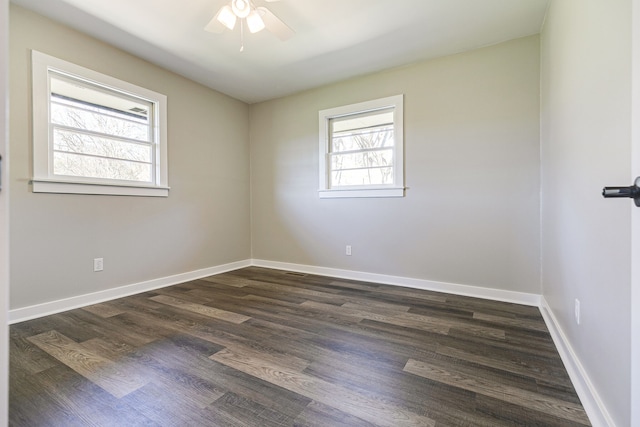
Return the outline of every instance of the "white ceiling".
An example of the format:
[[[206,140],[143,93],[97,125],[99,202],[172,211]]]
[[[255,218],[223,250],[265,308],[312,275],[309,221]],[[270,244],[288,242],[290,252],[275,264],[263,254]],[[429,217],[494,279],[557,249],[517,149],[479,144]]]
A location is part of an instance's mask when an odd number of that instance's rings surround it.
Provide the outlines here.
[[[255,6],[266,6],[297,33],[285,43],[266,31],[255,34],[245,34],[245,51],[240,53],[240,28],[220,34],[207,33],[202,29],[227,0],[12,0],[12,2],[54,19],[145,59],[240,100],[251,103],[279,97],[321,85],[430,58],[439,57],[538,33],[541,27],[549,0],[284,0],[268,3],[264,0],[253,0]]]

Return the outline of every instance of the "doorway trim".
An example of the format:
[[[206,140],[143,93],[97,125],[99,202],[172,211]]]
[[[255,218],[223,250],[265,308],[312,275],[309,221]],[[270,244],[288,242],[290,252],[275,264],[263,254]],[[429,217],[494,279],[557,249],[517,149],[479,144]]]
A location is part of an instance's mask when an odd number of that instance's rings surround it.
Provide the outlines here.
[[[640,402],[640,261],[640,209],[632,204],[631,225],[631,257],[630,261],[631,271],[631,305],[630,309],[631,317],[630,339],[631,349],[631,386],[630,395],[631,425],[640,427],[640,406],[633,402]],[[631,183],[640,173],[640,0],[632,0],[632,29],[631,52],[632,69],[631,148]]]
[[[2,190],[0,194],[0,332],[0,426],[6,426],[8,422],[8,372],[9,358],[8,354],[9,340],[8,326],[9,268],[9,234],[8,171],[8,147],[9,143],[8,130],[9,125],[8,116],[8,101],[9,97],[8,76],[9,51],[8,44],[8,19],[9,9],[8,0],[0,0],[0,154],[2,158],[1,178]]]

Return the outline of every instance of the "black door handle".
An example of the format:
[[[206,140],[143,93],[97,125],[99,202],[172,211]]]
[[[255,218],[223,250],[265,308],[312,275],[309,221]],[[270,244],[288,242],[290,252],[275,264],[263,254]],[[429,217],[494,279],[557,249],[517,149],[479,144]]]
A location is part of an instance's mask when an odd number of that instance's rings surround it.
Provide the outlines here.
[[[633,198],[636,206],[640,207],[640,177],[637,177],[635,181],[634,185],[627,187],[604,187],[602,193],[603,197],[608,198]]]

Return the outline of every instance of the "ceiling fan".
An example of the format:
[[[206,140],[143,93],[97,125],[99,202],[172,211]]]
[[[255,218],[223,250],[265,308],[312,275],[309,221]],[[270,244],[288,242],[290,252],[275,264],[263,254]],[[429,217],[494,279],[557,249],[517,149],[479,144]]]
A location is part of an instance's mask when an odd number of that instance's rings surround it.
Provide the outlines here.
[[[241,43],[240,51],[244,51],[244,30],[245,24],[250,33],[256,33],[266,28],[269,31],[275,35],[281,40],[285,41],[294,35],[294,31],[268,9],[262,6],[256,7],[251,0],[231,0],[228,4],[221,7],[217,13],[205,27],[206,31],[214,33],[221,33],[226,29],[233,30],[238,20],[240,21]],[[265,0],[268,2],[274,2],[280,0]]]

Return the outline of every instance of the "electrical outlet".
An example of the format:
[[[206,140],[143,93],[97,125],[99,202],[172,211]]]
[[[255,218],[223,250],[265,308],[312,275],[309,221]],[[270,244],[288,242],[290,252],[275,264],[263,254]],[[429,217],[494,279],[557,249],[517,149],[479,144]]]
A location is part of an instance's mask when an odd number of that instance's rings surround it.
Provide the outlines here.
[[[93,261],[94,268],[94,272],[96,272],[103,271],[104,265],[103,258],[95,258]]]
[[[580,325],[581,317],[581,311],[580,313],[581,308],[580,301],[577,299],[575,299],[575,304],[574,309],[575,319],[577,324]]]
[[[351,256],[352,254],[352,249],[351,245],[346,245],[346,248],[345,253],[347,256]]]

